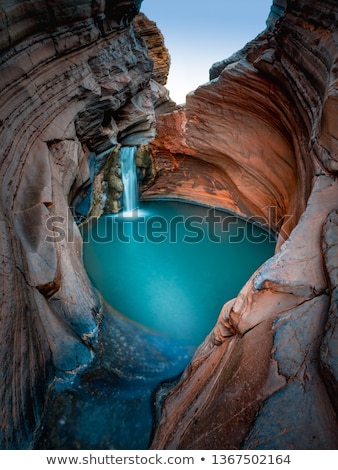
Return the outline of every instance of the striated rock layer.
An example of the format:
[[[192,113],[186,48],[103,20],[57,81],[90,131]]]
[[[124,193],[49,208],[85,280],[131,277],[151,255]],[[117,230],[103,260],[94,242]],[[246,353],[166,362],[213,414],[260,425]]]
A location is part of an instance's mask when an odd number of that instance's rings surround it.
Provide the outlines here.
[[[155,184],[144,193],[144,197],[177,197],[217,205],[248,217],[257,216],[279,232],[277,253],[254,273],[237,297],[225,304],[214,329],[199,348],[180,381],[167,397],[152,445],[153,449],[335,449],[338,445],[337,408],[338,377],[337,284],[338,137],[337,133],[338,93],[337,67],[338,63],[337,1],[275,0],[267,23],[268,29],[231,58],[213,65],[210,72],[211,81],[189,94],[185,107],[157,118],[157,137],[152,144],[157,177]]]
[[[1,138],[0,173],[1,183],[0,218],[1,301],[0,340],[1,386],[0,449],[19,449],[31,446],[40,425],[48,389],[53,384],[67,383],[95,357],[101,312],[101,303],[89,280],[82,263],[82,239],[70,209],[75,201],[86,200],[96,173],[104,166],[105,156],[102,152],[126,141],[132,133],[134,143],[139,144],[154,136],[154,120],[158,108],[168,101],[168,92],[154,80],[152,59],[148,56],[148,47],[131,22],[140,8],[141,0],[101,0],[45,1],[24,2],[16,1],[1,1],[0,20],[1,37],[0,84],[0,108]],[[148,26],[151,31],[152,43],[158,50],[163,44],[163,37],[153,24],[143,17],[141,27]],[[156,78],[166,81],[166,70],[156,71]]]
[[[237,297],[224,305],[216,326],[198,350],[180,381],[169,393],[154,432],[152,448],[203,449],[234,449],[337,448],[337,238],[338,163],[337,126],[337,0],[275,0],[268,22],[268,30],[228,60],[215,64],[211,71],[212,81],[188,96],[186,106],[161,115],[174,107],[164,87],[169,61],[160,32],[142,15],[133,22],[142,0],[48,0],[40,1],[2,0],[0,12],[0,107],[1,139],[0,172],[1,184],[0,217],[1,300],[0,339],[1,386],[0,449],[21,449],[36,446],[53,391],[68,390],[80,375],[86,388],[84,369],[100,378],[100,367],[104,367],[104,376],[121,376],[126,365],[137,374],[141,366],[151,376],[154,371],[137,353],[144,348],[143,335],[113,311],[108,313],[90,282],[81,261],[82,241],[76,221],[86,219],[92,208],[111,150],[120,145],[141,145],[147,160],[149,148],[142,147],[157,135],[151,145],[155,171],[153,185],[144,189],[144,197],[176,197],[226,208],[246,217],[255,217],[280,233],[277,253],[250,278]],[[52,446],[47,430],[39,445]],[[61,434],[63,421],[56,418]]]

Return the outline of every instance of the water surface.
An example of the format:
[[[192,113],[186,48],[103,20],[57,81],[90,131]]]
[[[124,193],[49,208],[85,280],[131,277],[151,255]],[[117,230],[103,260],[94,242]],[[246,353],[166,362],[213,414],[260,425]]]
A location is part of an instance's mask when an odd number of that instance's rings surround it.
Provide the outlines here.
[[[224,303],[237,295],[244,284],[259,266],[274,254],[275,238],[266,231],[233,215],[201,206],[174,201],[153,201],[142,203],[142,209],[134,217],[119,215],[107,215],[102,217],[88,230],[83,232],[84,242],[83,254],[85,267],[93,283],[109,304],[130,319],[185,344],[197,346],[211,330]]]

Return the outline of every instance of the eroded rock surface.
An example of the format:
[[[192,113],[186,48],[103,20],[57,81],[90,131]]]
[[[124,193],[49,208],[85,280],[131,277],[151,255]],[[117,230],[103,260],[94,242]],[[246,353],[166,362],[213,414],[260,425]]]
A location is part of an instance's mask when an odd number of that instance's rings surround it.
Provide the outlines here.
[[[213,330],[203,343],[176,386],[166,385],[167,401],[156,410],[159,416],[151,448],[178,449],[330,449],[337,448],[337,223],[337,100],[338,10],[336,0],[275,0],[267,23],[269,28],[237,54],[212,66],[210,82],[189,95],[185,107],[175,108],[164,86],[170,60],[159,31],[142,15],[132,22],[140,7],[141,0],[25,1],[2,1],[0,14],[1,192],[0,209],[1,307],[0,339],[1,387],[0,447],[7,450],[35,447],[38,437],[41,448],[109,446],[110,433],[99,443],[86,435],[64,437],[61,420],[69,420],[67,397],[71,397],[71,408],[88,405],[98,383],[111,386],[115,376],[142,369],[142,380],[155,372],[136,354],[144,348],[143,333],[135,330],[114,312],[107,314],[82,265],[82,239],[76,222],[89,215],[98,196],[108,155],[118,144],[135,145],[151,144],[155,172],[152,186],[144,187],[143,197],[177,197],[229,209],[243,216],[258,218],[280,233],[276,254],[254,273],[237,297],[225,304]],[[65,401],[56,396],[54,414],[46,406],[50,390],[64,390]],[[106,388],[98,394],[106,413],[115,408],[106,402]],[[49,417],[42,432],[42,415]],[[78,423],[86,423],[86,414],[81,414]]]
[[[153,79],[153,60],[149,57],[147,46],[131,22],[139,10],[141,0],[122,1],[48,1],[41,2],[4,1],[1,5],[0,23],[1,33],[0,87],[1,157],[0,163],[1,185],[0,218],[1,300],[0,356],[2,381],[0,391],[1,414],[0,423],[0,448],[18,449],[30,446],[40,425],[48,388],[54,382],[70,381],[95,356],[99,323],[101,318],[101,303],[89,280],[82,263],[82,238],[73,217],[72,205],[82,200],[81,216],[86,216],[90,209],[93,180],[104,164],[106,156],[101,153],[134,134],[135,142],[141,143],[154,135],[155,108],[169,102],[167,90]],[[153,47],[161,47],[164,39],[158,31],[159,44],[156,43],[156,28],[151,23]],[[141,25],[147,25],[147,19],[143,16]]]
[[[337,410],[337,203],[338,199],[336,118],[337,110],[338,7],[335,1],[316,2],[300,1],[275,1],[267,23],[268,29],[231,58],[215,64],[210,71],[212,81],[188,95],[186,105],[173,113],[160,116],[157,122],[157,135],[152,144],[157,175],[156,184],[145,192],[146,196],[166,195],[212,203],[247,216],[255,215],[268,221],[280,234],[276,254],[255,272],[236,298],[225,305],[214,329],[199,348],[180,382],[169,392],[151,448],[183,449],[336,449],[338,445]],[[274,219],[268,214],[275,206]]]

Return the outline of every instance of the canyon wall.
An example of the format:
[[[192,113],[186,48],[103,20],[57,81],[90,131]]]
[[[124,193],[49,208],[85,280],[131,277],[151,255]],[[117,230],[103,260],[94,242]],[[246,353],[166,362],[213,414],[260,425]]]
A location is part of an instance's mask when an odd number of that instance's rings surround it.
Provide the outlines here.
[[[337,247],[338,171],[337,110],[338,7],[335,1],[274,1],[265,31],[233,56],[211,66],[209,82],[188,95],[185,106],[157,119],[157,135],[152,145],[157,177],[155,184],[144,193],[144,197],[175,197],[208,203],[227,208],[246,217],[257,217],[279,232],[276,254],[254,273],[237,297],[225,304],[214,329],[199,348],[179,383],[168,395],[151,448],[183,449],[336,449],[338,444],[337,411],[337,347]]]
[[[241,51],[211,67],[211,81],[188,96],[186,106],[175,109],[164,87],[170,60],[157,26],[142,15],[133,20],[140,8],[141,0],[107,0],[37,1],[3,0],[0,8],[1,50],[0,74],[1,194],[0,206],[1,308],[0,337],[1,388],[0,449],[20,449],[34,446],[51,388],[66,386],[92,362],[100,349],[100,332],[105,322],[101,300],[92,286],[82,264],[82,238],[77,224],[91,213],[96,184],[115,146],[149,144],[153,159],[154,184],[143,188],[143,198],[174,197],[226,208],[244,217],[255,217],[280,234],[276,254],[255,273],[235,299],[225,304],[215,327],[198,350],[179,383],[169,393],[154,434],[152,448],[213,449],[337,448],[337,222],[337,98],[338,10],[335,0],[275,0],[268,21],[268,28]],[[134,343],[129,327],[129,345]]]
[[[163,44],[163,37],[155,25],[142,16],[138,18],[139,28],[156,56],[162,48],[163,64],[154,68],[145,42],[132,22],[141,5],[140,0],[76,1],[41,1],[27,2],[9,0],[1,2],[0,15],[1,42],[0,83],[1,158],[0,163],[1,185],[0,215],[1,301],[0,353],[1,373],[0,401],[2,411],[0,419],[0,449],[18,449],[30,446],[40,425],[48,389],[57,382],[69,382],[94,357],[101,314],[101,303],[89,280],[82,263],[82,239],[74,217],[86,216],[86,209],[81,209],[79,214],[71,207],[87,199],[96,173],[105,165],[105,151],[124,142],[133,134],[133,141],[138,144],[154,136],[155,113],[168,99],[168,92],[164,89],[169,59]]]

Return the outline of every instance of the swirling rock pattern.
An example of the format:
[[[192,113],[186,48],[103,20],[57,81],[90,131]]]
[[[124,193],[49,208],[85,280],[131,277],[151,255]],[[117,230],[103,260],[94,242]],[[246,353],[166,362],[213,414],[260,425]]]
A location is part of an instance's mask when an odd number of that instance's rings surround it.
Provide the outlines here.
[[[98,154],[124,140],[138,127],[139,141],[147,140],[146,135],[154,136],[155,109],[168,101],[168,92],[153,80],[153,64],[146,45],[132,24],[132,20],[139,10],[141,1],[59,1],[49,0],[41,2],[2,1],[0,12],[1,41],[0,88],[1,157],[0,161],[1,189],[0,211],[1,307],[0,350],[1,372],[0,400],[2,412],[0,419],[0,449],[19,449],[31,446],[40,424],[48,389],[51,384],[70,381],[94,357],[101,314],[101,303],[89,280],[82,263],[81,254],[82,239],[70,209],[73,201],[83,197],[103,163]],[[158,33],[160,48],[164,38]],[[152,24],[154,45],[156,32]]]
[[[0,106],[1,142],[0,171],[1,184],[0,217],[1,300],[0,339],[1,389],[0,448],[19,449],[35,446],[50,389],[69,384],[103,352],[101,331],[113,331],[106,325],[122,324],[120,331],[128,332],[128,338],[109,338],[109,344],[117,344],[119,360],[133,359],[123,348],[133,351],[133,333],[119,317],[105,317],[100,299],[90,283],[81,261],[81,237],[70,206],[89,200],[76,216],[87,217],[90,207],[90,195],[111,149],[118,144],[145,144],[157,134],[151,145],[156,171],[155,183],[144,191],[144,197],[173,196],[230,209],[242,215],[261,219],[280,233],[276,254],[251,277],[236,298],[225,304],[213,331],[202,343],[178,384],[170,391],[156,427],[152,448],[203,449],[234,449],[337,448],[337,195],[337,95],[337,0],[275,0],[267,23],[268,29],[231,58],[216,64],[211,70],[212,81],[188,96],[186,106],[165,114],[174,107],[164,87],[169,59],[155,25],[140,16],[133,25],[141,0],[107,0],[37,1],[3,0],[0,11]],[[108,369],[114,369],[115,356],[106,359]]]
[[[267,24],[268,29],[231,58],[214,65],[210,72],[212,81],[187,96],[186,106],[170,114],[159,117],[157,124],[158,134],[152,145],[158,177],[155,185],[145,193],[152,197],[159,194],[208,201],[247,216],[257,215],[280,233],[276,254],[254,273],[237,297],[225,305],[214,329],[199,348],[181,380],[169,393],[151,446],[156,449],[336,449],[338,444],[337,411],[337,207],[338,195],[337,172],[337,111],[338,7],[335,1],[274,1]],[[275,207],[275,219],[268,218],[270,207]]]

